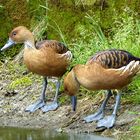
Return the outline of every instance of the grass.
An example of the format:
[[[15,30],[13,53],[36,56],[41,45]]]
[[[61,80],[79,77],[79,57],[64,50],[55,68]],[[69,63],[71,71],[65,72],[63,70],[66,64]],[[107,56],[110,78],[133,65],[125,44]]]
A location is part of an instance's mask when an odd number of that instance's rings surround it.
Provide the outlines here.
[[[118,17],[114,17],[115,19],[113,23],[109,33],[108,32],[108,36],[105,36],[104,32],[101,27],[98,18],[97,20],[94,16],[87,13],[85,16],[86,25],[82,24],[76,24],[76,26],[73,31],[77,33],[77,38],[73,39],[71,44],[71,40],[68,40],[68,36],[64,35],[61,29],[58,24],[54,21],[55,24],[53,26],[49,26],[47,27],[51,28],[56,31],[59,35],[62,41],[67,44],[72,52],[74,57],[72,63],[71,62],[71,67],[75,66],[77,64],[85,64],[89,57],[95,54],[96,52],[108,49],[121,49],[129,51],[129,52],[138,57],[140,57],[140,20],[136,19],[135,16],[137,14],[127,9],[129,11],[124,11],[118,19]],[[140,98],[139,89],[140,81],[138,76],[128,87],[127,90],[124,91],[124,93],[133,93],[128,96],[124,94],[123,99],[123,101],[132,102],[130,103],[139,104],[140,102]],[[88,95],[92,93],[90,92],[86,92]],[[84,88],[82,91],[85,92]]]
[[[133,130],[139,133],[140,131],[140,119],[137,119],[136,121],[137,125],[134,125],[132,128],[131,126],[131,130]]]
[[[132,11],[127,7],[119,16],[117,14],[112,17],[111,21],[113,21],[107,29],[105,29],[100,21],[100,18],[89,12],[83,14],[78,17],[74,17],[74,14],[70,13],[66,11],[62,12],[62,10],[57,17],[58,12],[54,10],[52,14],[56,16],[56,19],[51,17],[45,16],[41,17],[40,15],[36,26],[34,23],[31,29],[35,35],[36,40],[40,40],[45,39],[49,33],[49,39],[59,39],[67,45],[72,52],[74,57],[70,67],[72,67],[78,64],[85,64],[89,57],[95,54],[96,52],[108,49],[123,49],[128,51],[136,56],[140,57],[140,20],[136,18],[137,14]],[[11,75],[10,80],[12,81],[8,86],[8,88],[13,89],[20,87],[31,86],[33,79],[30,79],[30,75],[23,77],[21,73],[26,69],[23,67],[19,67],[19,65],[15,65],[11,62],[7,67],[9,70]],[[122,102],[127,103],[136,104],[140,104],[140,93],[139,95],[140,87],[140,78],[138,77],[123,91]],[[94,100],[98,97],[103,95],[104,91],[94,91],[94,92],[81,88],[78,98],[88,97]],[[140,122],[138,119],[136,125],[130,129],[136,132],[139,132],[140,128],[139,126]],[[46,10],[50,10],[47,5],[40,5],[38,9],[33,12],[38,12],[41,7]],[[60,103],[64,104],[68,101],[66,96],[60,98]],[[51,34],[55,33],[55,37]],[[62,16],[63,20],[59,17]],[[82,18],[81,22],[78,21]],[[15,54],[16,50],[15,48],[15,52],[12,54]],[[136,112],[130,112],[133,113],[138,113]],[[2,8],[0,4],[0,9]],[[7,78],[5,77],[4,81]],[[69,20],[72,19],[74,20]]]
[[[32,84],[32,80],[27,76],[23,76],[25,77],[15,79],[15,80],[11,82],[8,88],[12,90],[13,90],[20,87],[21,88],[29,86]]]
[[[37,22],[36,26],[35,27],[34,23],[31,29],[35,35],[36,40],[40,40],[45,39],[47,35],[47,31],[51,34],[50,30],[51,31],[59,36],[60,40],[66,44],[70,49],[72,52],[74,57],[73,59],[70,67],[72,67],[79,63],[84,65],[89,58],[89,57],[95,54],[96,52],[108,49],[124,49],[137,56],[140,57],[139,51],[140,49],[140,20],[139,20],[135,18],[137,14],[138,13],[134,13],[131,9],[127,8],[118,16],[117,14],[112,17],[114,22],[112,24],[109,30],[107,29],[102,28],[102,25],[99,17],[94,15],[92,12],[82,13],[81,17],[83,17],[82,22],[78,23],[79,18],[75,17],[74,16],[73,13],[68,13],[71,11],[61,12],[59,16],[63,16],[64,21],[62,21],[66,24],[62,25],[65,26],[69,23],[65,23],[70,18],[74,17],[73,21],[74,19],[75,26],[71,20],[69,24],[72,24],[72,27],[73,31],[67,34],[63,33],[63,31],[65,27],[62,28],[61,23],[61,18],[59,17],[60,22],[57,22],[57,19],[50,19],[52,18],[47,16],[52,14],[47,14],[53,10],[49,9],[47,3],[46,5],[40,4],[39,8],[41,8],[45,9],[47,15],[43,16],[43,18]],[[136,79],[128,88],[126,92],[130,93],[129,92],[133,93],[128,96],[126,95],[123,96],[123,100],[129,102],[136,103],[136,104],[140,103],[140,99],[139,90],[140,81],[138,77]],[[22,83],[21,81],[25,79],[14,81],[14,83],[11,83],[11,87],[15,87],[14,86]],[[74,32],[77,35],[72,38],[71,33],[73,36]],[[88,95],[92,93],[90,92],[86,92]],[[82,92],[85,92],[85,89],[82,89]],[[52,12],[57,13],[57,10]],[[67,18],[65,14],[69,14],[67,16]],[[65,28],[69,30],[69,27]],[[10,51],[6,53],[11,53]],[[14,50],[17,51],[17,49]],[[2,54],[5,55],[5,53]],[[107,31],[107,36],[106,34]]]
[[[114,21],[110,30],[107,36],[105,34],[106,31],[102,29],[102,27],[100,23],[100,20],[93,15],[88,13],[85,14],[84,19],[85,22],[79,24],[75,24],[75,26],[73,30],[77,35],[77,37],[72,39],[68,37],[68,35],[63,33],[63,31],[59,24],[54,20],[50,19],[50,17],[46,16],[44,16],[42,20],[37,23],[37,25],[32,27],[33,32],[35,35],[36,40],[41,40],[45,38],[46,36],[46,32],[48,29],[53,31],[54,32],[58,35],[59,35],[61,41],[65,43],[70,49],[72,52],[74,57],[73,59],[70,67],[72,67],[76,65],[77,64],[85,64],[89,57],[95,54],[96,52],[108,49],[124,49],[137,56],[140,57],[139,51],[140,49],[140,21],[133,16],[137,14],[131,11],[127,10],[129,11],[124,11],[118,19],[118,17],[114,17]],[[126,91],[129,95],[129,97],[125,93],[123,97],[124,102],[129,102],[137,104],[139,104],[140,102],[139,88],[140,82],[139,78],[135,78],[135,80],[128,86],[127,90],[124,91],[124,94]],[[20,77],[18,82],[18,80],[13,83],[11,83],[10,87],[15,87],[19,84],[21,84],[23,79],[21,81]],[[93,92],[88,91],[82,88],[82,92],[88,96],[92,96]],[[53,22],[53,25],[49,24]],[[94,92],[95,94],[98,92]]]

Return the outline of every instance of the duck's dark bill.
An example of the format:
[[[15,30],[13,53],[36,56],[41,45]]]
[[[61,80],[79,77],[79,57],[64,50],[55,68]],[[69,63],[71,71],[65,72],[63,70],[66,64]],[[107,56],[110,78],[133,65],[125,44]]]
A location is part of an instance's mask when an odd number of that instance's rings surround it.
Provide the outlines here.
[[[1,48],[1,51],[3,51],[14,45],[16,43],[11,39],[9,37],[9,39],[5,45]]]
[[[75,96],[71,96],[72,109],[74,111],[76,111],[77,99],[77,97]]]

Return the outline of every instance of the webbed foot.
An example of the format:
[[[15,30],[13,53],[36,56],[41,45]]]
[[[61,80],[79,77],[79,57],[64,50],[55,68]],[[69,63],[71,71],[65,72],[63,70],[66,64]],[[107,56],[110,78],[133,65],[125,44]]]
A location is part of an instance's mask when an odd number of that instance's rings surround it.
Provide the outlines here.
[[[114,125],[116,120],[116,116],[114,114],[110,116],[106,116],[108,117],[102,119],[98,121],[97,126],[97,128],[105,127],[108,128],[112,128]]]
[[[42,107],[41,110],[44,112],[52,111],[56,110],[59,106],[60,105],[56,102],[53,102],[49,104]]]
[[[104,115],[103,112],[104,111],[98,111],[97,113],[90,115],[84,118],[83,120],[88,123],[94,121],[96,121],[102,119]]]
[[[33,104],[28,106],[25,110],[27,112],[34,112],[38,109],[44,106],[45,106],[45,102],[42,100],[38,100],[37,102]]]

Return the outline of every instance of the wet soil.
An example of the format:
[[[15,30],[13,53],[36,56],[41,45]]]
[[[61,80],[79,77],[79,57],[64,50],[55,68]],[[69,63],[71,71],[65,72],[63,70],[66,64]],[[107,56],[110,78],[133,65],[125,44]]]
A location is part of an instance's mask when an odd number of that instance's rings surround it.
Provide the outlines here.
[[[12,90],[8,89],[7,87],[12,81],[14,76],[15,70],[13,73],[5,66],[0,69],[0,106],[0,126],[7,126],[22,127],[41,128],[50,129],[54,129],[60,132],[65,131],[65,132],[88,133],[94,133],[100,130],[96,130],[96,122],[89,123],[85,123],[83,120],[84,117],[96,111],[104,98],[104,96],[97,96],[96,99],[91,99],[86,96],[78,99],[77,111],[72,113],[70,102],[66,96],[65,102],[60,104],[60,106],[57,110],[44,113],[39,109],[33,113],[25,112],[26,107],[34,102],[39,98],[42,86],[41,77],[33,74],[28,75],[33,79],[33,83],[31,85],[19,88]],[[130,113],[133,112],[138,112],[140,109],[140,105],[122,104],[119,109],[117,119],[115,126],[111,129],[107,129],[98,133],[105,136],[109,136],[117,138],[120,134],[124,134],[131,133],[130,128],[136,124],[136,119],[140,118],[140,113]],[[47,94],[49,97],[49,103],[55,92],[55,86],[51,86],[57,81],[53,79],[48,83],[52,83],[48,87]],[[106,115],[111,114],[113,109],[114,98],[112,98],[106,109]],[[27,69],[20,70],[22,69],[17,69],[16,75],[25,76],[21,73]],[[60,93],[59,100],[64,97],[65,97],[64,93]]]

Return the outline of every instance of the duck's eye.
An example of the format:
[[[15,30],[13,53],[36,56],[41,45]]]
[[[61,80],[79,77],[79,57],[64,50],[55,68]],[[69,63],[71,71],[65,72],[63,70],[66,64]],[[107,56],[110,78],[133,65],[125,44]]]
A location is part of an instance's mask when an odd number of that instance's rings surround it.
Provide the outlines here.
[[[12,36],[14,36],[18,33],[14,32],[13,31]]]

